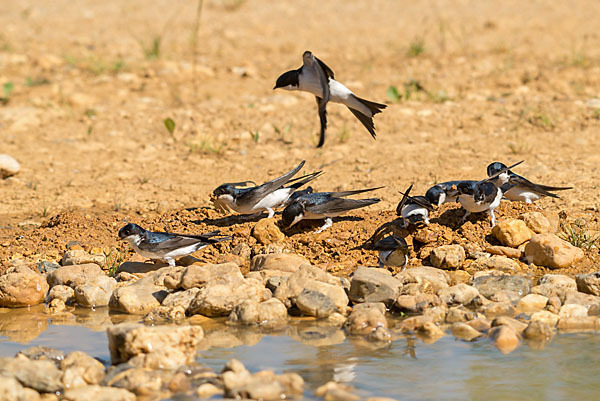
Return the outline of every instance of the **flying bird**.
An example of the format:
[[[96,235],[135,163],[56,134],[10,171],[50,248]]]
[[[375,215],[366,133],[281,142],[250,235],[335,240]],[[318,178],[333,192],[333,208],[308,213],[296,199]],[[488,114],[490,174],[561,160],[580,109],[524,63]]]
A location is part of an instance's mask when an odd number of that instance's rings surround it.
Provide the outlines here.
[[[228,236],[216,237],[220,235],[220,231],[215,231],[200,235],[189,235],[164,232],[154,232],[146,230],[138,225],[129,223],[120,229],[118,234],[120,239],[127,241],[135,251],[146,258],[165,261],[171,266],[175,266],[175,259],[188,255],[209,245],[232,239]]]
[[[317,147],[322,147],[324,143],[327,124],[327,117],[326,106],[328,102],[340,103],[346,106],[371,134],[374,139],[376,138],[373,116],[385,109],[387,105],[373,102],[358,97],[340,82],[335,80],[333,70],[309,51],[305,51],[303,55],[303,65],[298,69],[288,71],[279,76],[273,89],[281,88],[285,90],[310,92],[316,97],[320,122],[320,138]]]

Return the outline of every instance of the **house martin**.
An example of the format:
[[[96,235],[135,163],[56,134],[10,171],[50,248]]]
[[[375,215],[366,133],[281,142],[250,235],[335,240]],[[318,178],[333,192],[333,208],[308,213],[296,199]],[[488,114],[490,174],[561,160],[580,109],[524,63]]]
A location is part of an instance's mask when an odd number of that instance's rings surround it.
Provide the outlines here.
[[[404,193],[400,192],[403,196],[397,207],[396,211],[397,215],[403,217],[403,228],[407,227],[411,224],[416,224],[420,223],[429,224],[429,212],[434,210],[433,205],[427,197],[421,196],[410,196],[410,192],[412,189],[413,185],[410,185],[408,189]]]
[[[444,203],[456,202],[457,197],[459,195],[457,187],[460,183],[464,182],[471,183],[476,183],[476,181],[468,180],[458,180],[454,181],[450,181],[436,184],[428,189],[425,196],[433,205],[440,206]]]
[[[375,140],[376,136],[373,120],[374,115],[381,112],[387,105],[369,101],[358,97],[344,85],[334,79],[334,71],[309,51],[305,51],[303,55],[303,65],[299,69],[286,72],[279,76],[273,89],[279,88],[292,91],[297,90],[312,93],[316,98],[320,123],[320,138],[317,147],[323,146],[325,139],[325,134],[327,122],[326,106],[328,102],[340,103],[346,106],[363,125]]]
[[[372,249],[378,251],[379,267],[389,266],[398,267],[402,266],[402,270],[404,270],[408,261],[409,246],[403,238],[392,234],[382,239],[375,243]]]
[[[215,231],[200,235],[189,235],[164,232],[152,232],[144,229],[136,224],[129,223],[120,229],[118,234],[120,239],[127,241],[135,251],[146,258],[165,261],[171,266],[175,266],[175,259],[181,257],[188,255],[211,244],[232,239],[228,236],[215,237],[221,235],[219,231]]]
[[[256,214],[266,210],[269,218],[274,216],[274,208],[284,206],[292,194],[298,189],[307,183],[316,178],[322,173],[321,171],[309,174],[293,179],[291,178],[299,172],[306,162],[302,161],[299,165],[282,176],[258,186],[254,186],[240,189],[240,185],[245,185],[250,182],[234,183],[225,183],[216,188],[213,192],[213,201],[217,207],[224,209],[229,208],[241,214]],[[287,183],[292,183],[290,186],[284,187]]]
[[[299,197],[287,206],[282,213],[282,223],[285,228],[289,228],[304,219],[325,219],[325,224],[315,232],[319,233],[332,226],[332,217],[337,217],[351,210],[368,206],[376,203],[381,200],[377,198],[361,199],[346,199],[345,197],[382,188],[381,187],[367,189],[338,192],[323,192],[307,194]]]
[[[501,185],[507,183],[514,184],[514,187],[508,190],[503,196],[512,201],[523,201],[527,203],[531,203],[545,196],[560,198],[555,194],[549,191],[556,191],[572,189],[572,187],[559,187],[543,185],[534,183],[521,176],[514,173],[501,162],[494,162],[487,166],[487,172],[488,176],[498,175],[494,179],[495,185]],[[503,171],[498,176],[499,171]]]
[[[458,184],[457,188],[459,193],[457,200],[466,211],[460,222],[462,224],[471,213],[488,212],[491,222],[491,226],[495,227],[495,216],[494,211],[499,205],[504,194],[515,185],[508,182],[499,186],[494,182],[496,178],[503,174],[510,169],[522,163],[522,161],[506,168],[506,166],[493,174],[488,178],[477,182],[469,181],[464,181]]]

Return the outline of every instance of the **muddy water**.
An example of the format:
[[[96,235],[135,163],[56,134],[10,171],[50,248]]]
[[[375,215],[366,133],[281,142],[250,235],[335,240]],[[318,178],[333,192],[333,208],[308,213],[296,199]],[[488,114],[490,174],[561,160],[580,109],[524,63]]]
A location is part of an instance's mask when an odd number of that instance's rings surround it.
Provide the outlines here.
[[[267,334],[255,328],[243,329],[208,320],[202,322],[207,337],[198,361],[219,371],[228,359],[235,358],[240,360],[252,371],[271,369],[280,372],[289,371],[298,373],[307,381],[306,398],[311,398],[315,388],[331,380],[352,384],[360,396],[386,396],[404,400],[566,400],[600,399],[600,387],[597,380],[600,375],[600,337],[592,333],[559,334],[547,345],[525,343],[508,355],[503,355],[486,339],[470,342],[459,341],[449,335],[433,343],[408,335],[400,335],[390,344],[371,344],[355,339],[346,338],[343,331],[333,327],[306,320],[294,320],[289,326],[270,330]],[[12,356],[21,349],[36,345],[54,347],[66,352],[81,350],[109,364],[109,355],[105,328],[114,323],[139,318],[109,314],[105,308],[94,311],[76,309],[58,316],[45,315],[42,307],[27,309],[0,309],[0,356]],[[174,400],[188,400],[177,396]]]

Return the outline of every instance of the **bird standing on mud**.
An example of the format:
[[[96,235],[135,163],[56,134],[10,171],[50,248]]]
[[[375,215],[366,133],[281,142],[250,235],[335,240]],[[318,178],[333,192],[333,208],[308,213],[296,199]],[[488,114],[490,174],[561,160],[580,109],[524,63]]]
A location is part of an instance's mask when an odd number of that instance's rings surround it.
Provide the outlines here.
[[[233,183],[222,184],[213,191],[213,202],[222,209],[229,208],[241,214],[256,214],[266,210],[270,219],[274,216],[274,208],[287,205],[288,201],[294,192],[301,187],[319,176],[321,171],[313,173],[294,179],[291,178],[299,172],[306,162],[302,161],[297,167],[277,178],[261,185],[247,188],[238,188],[242,185],[246,185],[252,181]],[[284,187],[286,183],[292,183],[289,187]]]
[[[487,166],[487,174],[491,177],[496,175],[494,182],[497,186],[509,183],[515,185],[505,193],[504,197],[512,201],[523,201],[527,203],[531,203],[545,196],[559,198],[559,196],[549,191],[558,191],[572,189],[572,187],[559,187],[543,185],[534,183],[521,176],[514,173],[501,162],[494,162]]]
[[[383,188],[382,187],[359,190],[338,192],[327,192],[313,193],[301,196],[296,199],[285,208],[282,213],[282,223],[285,228],[291,227],[304,219],[325,219],[325,224],[315,232],[319,233],[332,226],[332,217],[337,217],[349,211],[371,205],[379,202],[380,198],[358,199],[345,199],[348,196]]]
[[[222,236],[218,238],[213,238],[220,235],[220,231],[215,231],[200,235],[189,235],[164,232],[152,232],[144,229],[136,224],[129,223],[120,229],[118,234],[120,239],[127,241],[137,253],[147,258],[157,260],[164,260],[171,266],[175,266],[175,259],[188,255],[209,245],[232,239],[228,236]]]
[[[286,72],[279,77],[273,89],[279,88],[292,91],[298,90],[311,93],[316,96],[321,127],[320,132],[320,138],[317,147],[323,146],[325,139],[325,134],[327,123],[326,106],[329,101],[345,105],[364,126],[375,140],[376,136],[373,120],[374,115],[381,112],[387,105],[369,101],[358,97],[344,85],[334,79],[334,72],[323,62],[316,57],[309,51],[305,51],[303,55],[303,65],[299,69]]]

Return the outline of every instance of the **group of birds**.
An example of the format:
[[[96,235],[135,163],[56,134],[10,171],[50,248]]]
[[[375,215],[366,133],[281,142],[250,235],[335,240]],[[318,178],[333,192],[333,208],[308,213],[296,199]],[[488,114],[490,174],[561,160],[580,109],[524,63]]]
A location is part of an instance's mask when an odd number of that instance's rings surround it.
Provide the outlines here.
[[[275,209],[282,208],[280,224],[287,230],[302,220],[324,220],[324,224],[315,233],[322,232],[333,225],[332,218],[379,202],[380,198],[353,199],[349,196],[376,190],[384,187],[335,192],[315,192],[311,186],[300,189],[324,173],[319,171],[293,178],[306,165],[304,160],[294,168],[281,176],[257,186],[253,181],[246,181],[222,184],[213,191],[211,199],[217,209],[225,212],[230,210],[256,219],[265,211],[269,219],[275,215]],[[460,224],[472,213],[488,212],[492,228],[495,224],[494,211],[502,198],[530,203],[544,196],[559,197],[550,191],[568,190],[572,187],[558,187],[536,184],[510,170],[523,162],[508,166],[496,161],[487,167],[488,177],[482,180],[459,180],[440,183],[429,188],[424,196],[411,196],[412,185],[404,192],[396,210],[402,229],[412,225],[429,224],[429,213],[444,203],[458,202],[465,211]],[[175,266],[175,259],[192,253],[208,245],[231,239],[216,231],[201,235],[191,235],[148,231],[130,222],[119,231],[120,238],[128,241],[135,251],[146,258],[163,260]],[[379,252],[380,266],[405,266],[407,262],[407,252],[408,246],[403,238],[393,234],[376,241],[372,249]]]
[[[298,166],[279,177],[260,185],[247,181],[222,184],[213,191],[212,200],[216,208],[222,211],[232,210],[240,214],[257,217],[266,210],[268,218],[273,218],[276,208],[282,208],[281,223],[284,229],[288,229],[304,219],[315,219],[324,220],[324,224],[315,232],[319,233],[332,226],[333,218],[352,210],[379,203],[380,198],[353,199],[348,196],[377,190],[382,187],[336,192],[314,192],[312,187],[301,188],[324,173],[320,171],[293,178],[305,166],[303,160]],[[502,198],[530,203],[544,196],[557,197],[552,191],[571,189],[571,187],[555,187],[536,184],[512,172],[511,169],[522,163],[522,161],[508,167],[500,162],[491,163],[487,168],[488,177],[480,181],[468,180],[449,181],[437,184],[428,189],[425,196],[411,196],[412,185],[404,192],[396,210],[399,219],[380,227],[372,238],[385,227],[399,220],[403,229],[411,225],[429,224],[429,213],[444,203],[458,202],[466,212],[461,219],[461,225],[471,213],[487,212],[490,216],[492,228],[495,224],[494,211]],[[307,50],[303,55],[303,65],[298,69],[285,72],[277,80],[274,89],[309,92],[316,97],[320,122],[320,138],[317,147],[323,147],[327,125],[327,103],[332,102],[344,104],[365,127],[375,140],[376,134],[372,117],[388,106],[360,98],[334,78],[333,70]],[[174,267],[176,258],[188,255],[209,245],[232,239],[215,231],[200,235],[191,235],[148,231],[133,223],[129,223],[119,230],[119,237],[129,243],[134,250],[144,257],[165,261]],[[373,244],[372,249],[378,251],[380,266],[405,266],[407,262],[408,246],[405,240],[394,233],[380,239]]]

